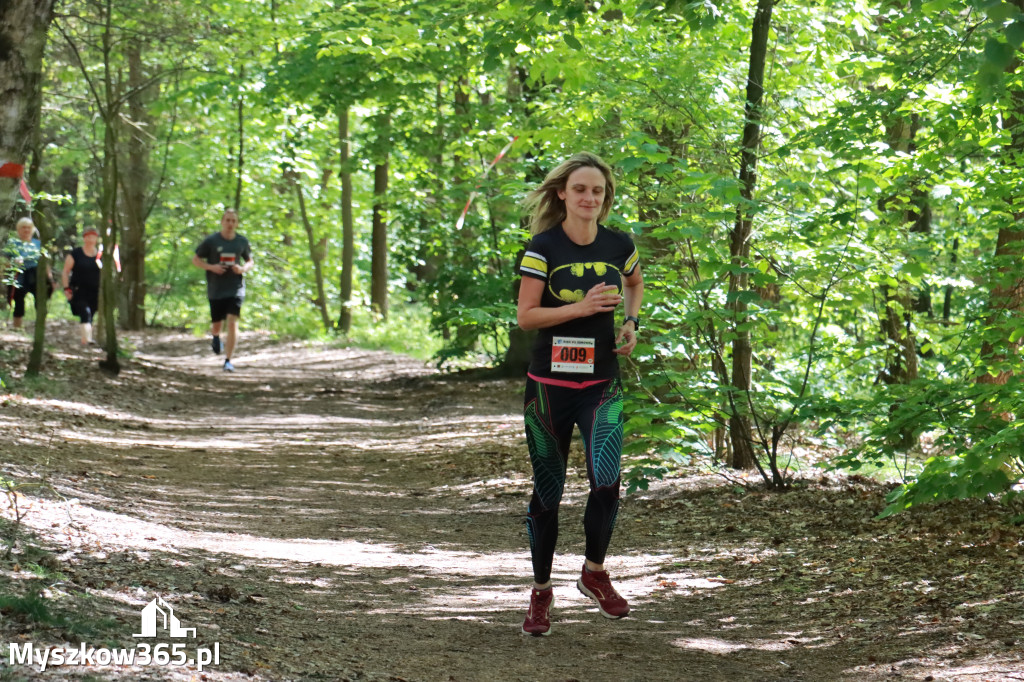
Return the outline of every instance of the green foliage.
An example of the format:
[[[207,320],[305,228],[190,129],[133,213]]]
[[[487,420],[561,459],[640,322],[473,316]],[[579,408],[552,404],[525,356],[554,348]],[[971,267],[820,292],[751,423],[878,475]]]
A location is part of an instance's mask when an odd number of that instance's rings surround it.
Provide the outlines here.
[[[99,636],[111,629],[115,622],[108,618],[98,618],[86,619],[55,604],[53,600],[43,596],[43,581],[34,578],[20,591],[4,589],[0,590],[0,612],[8,622],[17,623],[26,630],[32,630],[43,627],[57,629],[66,638],[76,640]],[[55,581],[47,580],[48,584]]]
[[[0,594],[0,611],[9,617],[26,622],[37,623],[45,625],[59,625],[63,622],[52,614],[46,601],[36,592],[31,592],[21,596]]]
[[[409,355],[425,362],[435,357],[441,349],[442,341],[431,332],[429,311],[419,304],[395,305],[386,320],[374,319],[373,313],[366,308],[357,308],[353,317],[353,331],[348,337],[337,342],[362,348],[386,350]]]
[[[868,470],[888,463],[900,471],[904,484],[888,497],[889,505],[881,515],[886,516],[909,507],[934,501],[971,497],[998,497],[1008,501],[1018,496],[1015,486],[1024,478],[1024,445],[1020,420],[1013,417],[1024,409],[1021,397],[1021,379],[1013,378],[1006,385],[980,384],[951,377],[945,381],[921,380],[906,386],[894,386],[879,394],[838,401],[831,407],[832,416],[823,422],[822,427],[869,425],[863,444],[835,460],[833,466],[856,470]],[[932,439],[930,450],[935,453],[922,461],[901,454],[907,447],[900,442],[907,432]]]
[[[153,178],[147,227],[148,323],[206,328],[203,274],[189,263],[196,243],[212,230],[241,183],[241,230],[253,244],[257,267],[249,277],[244,324],[292,338],[329,339],[316,308],[312,260],[321,259],[332,317],[339,313],[341,258],[338,111],[350,108],[356,277],[353,332],[343,343],[393,349],[440,362],[504,356],[514,315],[515,262],[526,241],[519,202],[549,169],[575,150],[591,149],[615,164],[619,190],[610,225],[631,234],[640,248],[646,285],[641,340],[631,362],[627,487],[632,490],[684,463],[722,461],[729,418],[750,419],[762,475],[783,486],[801,462],[782,459],[801,434],[852,444],[833,463],[846,469],[896,469],[903,483],[889,510],[947,497],[1010,494],[1018,479],[1016,378],[999,387],[977,381],[1018,371],[1019,314],[996,295],[1020,285],[1020,253],[995,254],[1000,239],[1018,220],[1021,101],[1024,18],[1013,3],[942,0],[875,7],[857,1],[790,3],[773,16],[754,198],[742,199],[736,164],[744,110],[753,4],[628,1],[598,4],[567,1],[278,3],[178,3],[157,13],[147,1],[135,0],[117,5],[116,36],[151,35],[143,54],[147,73],[161,85],[150,103]],[[89,3],[72,3],[48,59],[44,138],[53,140],[42,162],[51,176],[69,168],[79,177],[77,204],[57,221],[62,246],[80,225],[98,222],[102,131],[71,45],[77,45],[92,80],[109,67],[123,83],[126,65],[120,52],[103,63]],[[380,321],[368,311],[374,167],[388,158],[390,184],[382,204],[388,219],[389,292],[411,300]],[[749,333],[753,356],[749,392],[733,389],[732,348]],[[753,222],[750,259],[732,259],[729,239],[739,211]],[[292,183],[303,191],[317,249],[311,254]]]

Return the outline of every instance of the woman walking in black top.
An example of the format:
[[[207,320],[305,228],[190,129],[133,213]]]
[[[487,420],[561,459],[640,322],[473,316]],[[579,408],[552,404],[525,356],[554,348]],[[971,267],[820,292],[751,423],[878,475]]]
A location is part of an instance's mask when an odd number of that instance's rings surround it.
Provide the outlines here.
[[[66,257],[62,275],[64,291],[73,312],[80,320],[81,343],[84,345],[92,343],[92,321],[98,307],[100,280],[100,268],[98,242],[100,233],[94,228],[87,228],[83,233],[83,246],[77,247]]]
[[[526,517],[535,581],[522,632],[546,636],[550,630],[549,609],[552,603],[551,571],[558,530],[558,509],[562,495],[573,428],[578,425],[583,438],[590,491],[584,517],[586,541],[585,562],[576,586],[596,603],[602,616],[619,619],[629,613],[629,605],[612,586],[604,562],[618,510],[622,432],[622,390],[618,374],[617,355],[629,355],[635,346],[643,288],[636,249],[629,237],[599,224],[610,213],[615,187],[610,166],[593,153],[578,153],[556,167],[527,198],[533,237],[521,264],[522,279],[516,320],[524,330],[539,329],[527,380],[524,417],[535,486]],[[624,321],[616,330],[615,311],[622,304]]]

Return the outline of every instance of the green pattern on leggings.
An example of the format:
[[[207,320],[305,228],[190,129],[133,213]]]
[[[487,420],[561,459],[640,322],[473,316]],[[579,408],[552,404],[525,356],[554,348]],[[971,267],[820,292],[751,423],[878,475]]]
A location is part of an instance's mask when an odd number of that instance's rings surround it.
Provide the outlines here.
[[[622,414],[623,404],[621,392],[617,382],[612,382],[613,386],[605,401],[595,410],[595,418],[592,430],[590,447],[592,452],[595,483],[597,487],[613,486],[619,480],[623,425]]]
[[[531,442],[529,447],[534,473],[534,488],[544,507],[549,508],[556,506],[561,498],[566,472],[562,457],[558,454],[556,441],[544,424],[537,412],[537,402],[532,402],[526,409],[524,414],[528,438]]]

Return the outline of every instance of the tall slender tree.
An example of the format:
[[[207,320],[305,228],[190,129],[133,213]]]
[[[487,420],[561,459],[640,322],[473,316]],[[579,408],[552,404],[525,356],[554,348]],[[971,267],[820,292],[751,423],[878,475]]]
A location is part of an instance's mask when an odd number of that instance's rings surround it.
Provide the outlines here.
[[[51,256],[54,231],[47,211],[42,210],[44,202],[36,201],[33,207],[33,220],[39,233],[40,247],[40,255],[37,265],[37,279],[34,299],[36,314],[32,348],[26,370],[26,376],[37,376],[42,368],[46,336],[45,331],[49,308],[50,280],[45,275],[52,267],[53,260]],[[33,187],[42,189],[44,185],[42,181],[43,149],[40,139],[40,129],[37,125],[33,133],[35,141],[29,173],[29,177]]]
[[[342,251],[342,265],[340,275],[340,312],[338,322],[338,332],[347,335],[351,332],[354,267],[354,226],[352,206],[353,194],[353,182],[351,170],[349,166],[351,157],[350,120],[350,111],[348,106],[339,106],[337,110],[338,122],[339,164],[342,191],[340,208],[343,238]]]
[[[377,118],[377,145],[374,169],[374,196],[372,226],[371,281],[371,304],[380,317],[386,319],[388,314],[388,235],[387,200],[391,129],[391,114],[383,113]]]
[[[128,75],[127,117],[122,117],[122,137],[127,147],[124,166],[125,172],[119,174],[122,192],[121,217],[123,227],[121,293],[121,324],[128,330],[140,330],[145,326],[146,296],[147,290],[145,262],[147,205],[151,173],[149,167],[150,152],[154,138],[147,103],[158,93],[149,91],[143,62],[141,41],[132,40],[127,51]]]
[[[761,136],[762,104],[764,93],[764,76],[770,27],[775,0],[759,0],[754,18],[751,37],[749,68],[744,109],[744,124],[740,152],[739,180],[741,200],[736,209],[735,223],[730,235],[729,307],[732,315],[733,331],[730,397],[730,435],[732,448],[729,464],[735,468],[753,468],[755,458],[751,420],[752,404],[750,397],[752,350],[747,311],[747,302],[750,291],[749,274],[752,231],[757,181],[757,162]]]

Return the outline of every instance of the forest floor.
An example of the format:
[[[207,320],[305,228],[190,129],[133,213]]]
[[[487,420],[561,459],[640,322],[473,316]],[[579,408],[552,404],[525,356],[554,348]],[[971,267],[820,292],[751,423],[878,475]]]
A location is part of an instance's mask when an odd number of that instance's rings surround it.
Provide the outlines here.
[[[877,521],[888,488],[867,480],[814,473],[783,494],[744,487],[710,470],[685,472],[624,498],[607,566],[634,609],[627,619],[608,621],[574,587],[583,552],[581,519],[587,493],[580,452],[575,452],[562,513],[551,636],[533,639],[519,633],[531,581],[523,518],[531,486],[522,428],[520,382],[472,380],[435,372],[408,358],[384,352],[280,342],[249,332],[241,340],[234,374],[224,374],[206,339],[168,330],[125,335],[131,356],[117,379],[96,371],[99,350],[78,348],[73,327],[55,323],[44,383],[18,381],[29,337],[0,331],[0,375],[14,376],[18,393],[0,395],[0,476],[17,482],[23,534],[12,557],[0,562],[0,680],[748,680],[1024,680],[1024,531],[997,505],[975,502],[947,504]],[[184,641],[187,655],[216,646],[220,662],[200,672],[193,666],[29,666],[9,661],[10,644],[79,647],[103,648]],[[143,607],[159,596],[196,638],[140,640]],[[0,496],[0,551],[11,537],[13,508]]]

